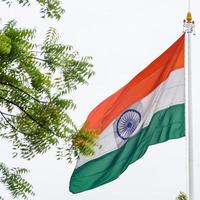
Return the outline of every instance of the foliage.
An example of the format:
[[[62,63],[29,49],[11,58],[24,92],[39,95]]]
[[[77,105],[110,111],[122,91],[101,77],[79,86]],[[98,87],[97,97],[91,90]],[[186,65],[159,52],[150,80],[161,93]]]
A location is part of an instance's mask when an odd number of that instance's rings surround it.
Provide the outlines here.
[[[181,192],[180,192],[179,196],[175,199],[178,200],[188,200],[188,199],[185,193]]]
[[[5,26],[1,33],[4,37],[8,37],[11,41],[11,49],[5,53],[1,53],[0,58],[0,102],[1,108],[0,113],[1,117],[0,126],[2,131],[0,136],[13,142],[15,155],[20,154],[22,158],[29,159],[33,157],[37,154],[44,153],[53,145],[57,145],[60,138],[65,142],[72,141],[78,130],[67,113],[68,110],[72,110],[76,108],[75,104],[71,99],[67,99],[66,95],[73,90],[77,89],[77,85],[87,83],[87,79],[91,77],[94,73],[92,70],[92,64],[90,64],[91,57],[83,57],[79,59],[78,52],[73,50],[72,46],[66,46],[58,43],[58,36],[53,28],[48,31],[44,42],[40,47],[32,42],[35,34],[35,30],[21,29],[17,29],[13,21]]]
[[[40,6],[40,12],[42,16],[42,18],[48,17],[49,18],[54,18],[58,20],[62,17],[60,16],[66,11],[62,8],[60,0],[36,0],[36,1]],[[29,6],[31,5],[31,1],[29,0],[1,0],[1,1],[6,3],[9,7],[10,6],[15,2],[23,6]]]
[[[19,198],[28,199],[28,196],[26,195],[34,195],[33,190],[32,192],[32,187],[26,180],[22,178],[22,175],[26,174],[28,171],[27,169],[23,168],[14,168],[10,169],[7,167],[2,163],[0,163],[0,183],[3,183],[7,188],[10,192],[14,198]],[[3,199],[1,196],[0,199]]]
[[[0,32],[0,125],[0,138],[9,140],[12,144],[14,157],[18,156],[29,160],[38,154],[43,154],[53,146],[57,147],[57,153],[58,159],[65,158],[70,162],[73,156],[78,157],[79,153],[86,155],[92,155],[94,152],[93,148],[96,146],[95,141],[98,134],[95,132],[89,132],[82,129],[80,130],[76,127],[69,115],[69,111],[73,111],[76,107],[72,99],[67,98],[68,94],[77,89],[78,85],[86,84],[88,79],[95,74],[92,70],[91,57],[80,57],[78,52],[74,50],[72,46],[59,44],[59,36],[53,28],[48,29],[44,42],[41,45],[34,43],[34,39],[36,32],[35,30],[16,28],[16,21],[10,21]],[[20,173],[25,171],[17,169],[8,170],[3,163],[1,166],[1,171],[6,181],[2,181],[11,192],[14,197],[19,196],[26,197],[24,193],[32,194],[30,185],[20,177]],[[20,185],[18,189],[16,185]]]

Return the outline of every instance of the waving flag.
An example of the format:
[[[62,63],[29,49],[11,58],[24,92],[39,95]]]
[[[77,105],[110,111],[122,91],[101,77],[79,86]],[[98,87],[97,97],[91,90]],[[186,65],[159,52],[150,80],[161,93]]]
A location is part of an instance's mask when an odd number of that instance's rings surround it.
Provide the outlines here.
[[[102,145],[102,149],[96,149],[94,156],[80,156],[75,169],[72,175],[70,183],[70,192],[77,193],[94,188],[109,182],[120,176],[127,168],[131,164],[143,156],[147,150],[149,146],[173,139],[179,138],[184,136],[185,127],[184,118],[184,34],[176,42],[127,84],[101,103],[89,114],[84,127],[88,130],[96,130],[100,133],[97,143]]]

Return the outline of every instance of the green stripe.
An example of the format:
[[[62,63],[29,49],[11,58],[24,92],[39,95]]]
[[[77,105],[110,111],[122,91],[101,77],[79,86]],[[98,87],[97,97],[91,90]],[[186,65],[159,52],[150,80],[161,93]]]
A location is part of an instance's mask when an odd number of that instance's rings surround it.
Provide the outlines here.
[[[150,145],[156,144],[167,141],[166,140],[179,138],[184,136],[184,104],[180,104],[173,106],[155,113],[149,125],[141,130],[138,134],[130,138],[124,146],[103,156],[88,162],[75,170],[72,175],[70,183],[70,191],[73,193],[77,193],[94,188],[109,182],[115,179],[121,175],[127,168],[130,164],[134,162],[143,156],[147,150]]]

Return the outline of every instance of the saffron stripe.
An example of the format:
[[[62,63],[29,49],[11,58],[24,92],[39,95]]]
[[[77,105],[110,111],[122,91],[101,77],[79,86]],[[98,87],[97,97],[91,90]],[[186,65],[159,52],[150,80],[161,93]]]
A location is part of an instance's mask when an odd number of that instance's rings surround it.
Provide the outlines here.
[[[96,107],[89,115],[84,126],[87,130],[96,130],[100,133],[124,110],[128,107],[146,96],[150,93],[159,85],[168,78],[171,72],[177,69],[183,68],[184,64],[184,35],[182,35],[177,41],[162,54],[147,67],[127,84],[115,93],[109,97]]]

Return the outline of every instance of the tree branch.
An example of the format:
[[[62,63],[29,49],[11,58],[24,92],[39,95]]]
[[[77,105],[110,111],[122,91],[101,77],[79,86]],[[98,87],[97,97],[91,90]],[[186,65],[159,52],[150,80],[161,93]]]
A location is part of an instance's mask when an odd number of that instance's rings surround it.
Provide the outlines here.
[[[18,117],[16,115],[8,114],[10,113],[5,113],[1,111],[0,111],[2,114],[7,116],[14,117]]]
[[[8,90],[0,88],[1,92],[2,91],[8,92]]]
[[[49,60],[36,57],[31,57],[31,58],[44,62],[48,62],[49,64]],[[51,64],[62,66],[60,63],[52,62],[51,60]]]
[[[28,93],[21,89],[16,86],[12,85],[11,83],[7,83],[3,82],[0,81],[0,84],[4,85],[9,86],[17,90],[18,90],[23,93],[30,97],[39,103],[46,103],[48,102],[41,101],[37,99]]]
[[[44,126],[35,119],[21,106],[12,101],[0,96],[0,100],[1,99],[7,102],[16,106],[17,107],[28,116],[31,120],[37,124],[42,128],[46,130],[47,130]]]
[[[38,125],[43,129],[49,131],[54,134],[54,132],[50,129],[43,126],[43,124],[42,124],[35,119],[21,106],[20,106],[14,102],[5,98],[0,96],[0,100],[1,99],[9,103],[14,105],[27,115],[30,119]]]
[[[18,130],[14,125],[9,122],[9,121],[5,116],[6,114],[0,111],[0,113],[4,120],[9,124],[11,128],[20,133],[24,135],[28,135],[27,134]]]
[[[32,56],[30,57],[32,58],[43,62],[47,62],[48,60],[36,57]]]

